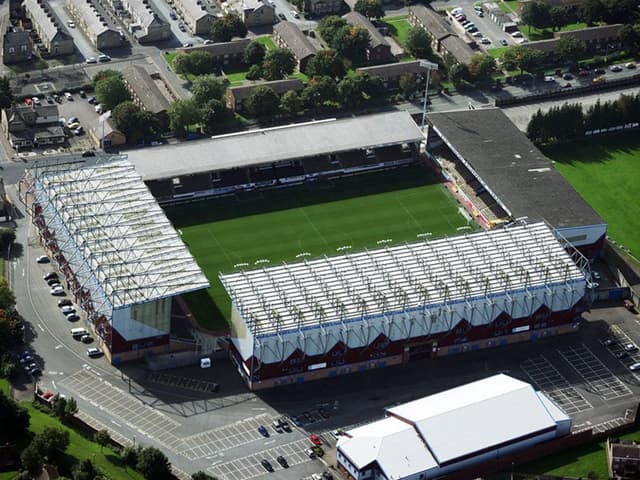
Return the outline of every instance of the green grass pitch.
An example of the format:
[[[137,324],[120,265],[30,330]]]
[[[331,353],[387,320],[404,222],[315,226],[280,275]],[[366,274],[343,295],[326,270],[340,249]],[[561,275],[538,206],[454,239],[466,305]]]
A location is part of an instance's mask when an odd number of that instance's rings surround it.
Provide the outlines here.
[[[640,258],[640,204],[637,193],[640,176],[640,136],[636,131],[607,137],[601,137],[575,143],[556,146],[545,150],[545,154],[556,162],[555,166],[572,185],[608,224],[608,235],[618,243],[629,249],[635,258]]]
[[[254,269],[256,260],[267,259],[270,263],[259,263],[258,266],[299,261],[298,254],[308,253],[313,257],[336,254],[339,247],[350,245],[353,250],[378,247],[378,241],[390,239],[395,243],[418,240],[417,235],[429,232],[435,237],[456,233],[456,229],[467,224],[466,219],[460,214],[456,203],[428,170],[422,167],[413,166],[396,170],[369,174],[287,188],[245,193],[167,209],[167,214],[177,228],[181,230],[184,240],[213,286],[207,291],[193,294],[186,297],[192,311],[202,326],[212,329],[225,328],[230,314],[230,300],[218,278],[218,273],[233,271],[236,264],[247,263]]]

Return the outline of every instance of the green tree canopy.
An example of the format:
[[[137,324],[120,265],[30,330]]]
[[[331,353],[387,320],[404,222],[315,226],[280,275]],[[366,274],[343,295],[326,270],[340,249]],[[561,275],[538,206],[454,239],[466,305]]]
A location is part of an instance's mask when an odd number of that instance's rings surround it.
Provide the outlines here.
[[[340,102],[340,98],[338,88],[334,80],[329,77],[326,76],[322,77],[315,77],[311,78],[301,95],[301,99],[305,108],[319,110],[326,108],[334,109]]]
[[[215,99],[211,99],[206,105],[203,110],[203,115],[202,122],[204,125],[207,132],[213,134],[222,133],[231,129],[235,124],[235,118],[233,113],[221,100]]]
[[[245,49],[243,53],[243,59],[245,64],[250,65],[254,65],[261,64],[264,59],[266,53],[266,49],[265,45],[261,43],[254,40],[249,43]]]
[[[5,252],[9,246],[13,244],[16,238],[14,229],[10,228],[0,228],[0,250]]]
[[[373,18],[379,19],[385,16],[385,11],[382,4],[379,0],[357,0],[354,7],[354,11],[355,11],[370,19]]]
[[[6,310],[15,306],[15,297],[6,280],[4,277],[0,277],[0,309]]]
[[[619,35],[620,40],[631,53],[636,54],[640,53],[640,24],[637,23],[633,25],[624,25],[621,29]]]
[[[121,103],[132,99],[122,78],[118,76],[112,76],[101,80],[96,83],[95,88],[96,97],[99,103],[102,104],[105,110],[111,110]]]
[[[302,111],[303,105],[301,100],[297,92],[293,90],[291,90],[284,93],[281,98],[280,103],[280,108],[282,112],[290,116],[294,116]]]
[[[191,125],[197,124],[201,118],[201,113],[198,107],[192,99],[182,99],[174,102],[170,105],[168,114],[169,116],[171,128],[175,131],[177,136],[184,136]]]
[[[8,77],[2,76],[0,79],[0,108],[2,109],[10,107],[13,101],[13,96],[12,91],[10,85],[10,81]]]
[[[405,74],[400,77],[399,82],[399,86],[400,90],[405,98],[409,98],[416,93],[417,89],[417,85],[416,76],[409,74]]]
[[[253,89],[246,101],[246,105],[247,109],[252,116],[258,118],[266,118],[276,116],[279,112],[280,99],[273,89],[267,86],[258,86]]]
[[[95,442],[99,444],[101,448],[101,453],[103,449],[103,447],[108,445],[111,440],[111,437],[109,433],[106,429],[103,429],[96,431],[93,436]]]
[[[334,44],[334,39],[338,31],[348,24],[345,19],[341,17],[337,16],[327,16],[322,19],[319,23],[318,27],[318,31],[327,44],[332,45]]]
[[[245,37],[247,34],[247,28],[240,16],[234,13],[228,13],[214,23],[211,30],[211,36],[215,42],[229,42],[235,37]]]
[[[30,421],[29,415],[26,409],[20,406],[12,399],[6,396],[4,392],[0,391],[0,425],[11,426],[11,428],[5,428],[3,433],[7,438],[12,439],[19,438],[27,431]]]
[[[95,74],[93,78],[93,82],[94,88],[98,82],[104,79],[112,77],[116,77],[121,78],[122,74],[118,71],[111,69],[104,69]]]
[[[505,68],[509,70],[519,69],[521,74],[525,71],[534,74],[538,73],[544,69],[543,59],[545,55],[542,51],[538,49],[525,47],[521,45],[509,47],[502,55],[502,62]]]
[[[468,67],[469,75],[473,81],[486,80],[491,79],[492,75],[497,71],[497,64],[494,58],[487,54],[474,54]]]
[[[116,127],[126,135],[128,143],[133,144],[144,142],[157,137],[161,132],[164,129],[158,117],[151,112],[142,110],[132,102],[128,101],[120,104],[112,111],[112,118]]]
[[[370,42],[370,36],[367,30],[357,26],[347,25],[338,30],[331,45],[340,55],[350,60],[355,64],[360,64],[364,62],[366,58],[366,52]]]
[[[57,465],[61,464],[64,460],[65,453],[70,441],[69,431],[53,427],[45,427],[43,431],[35,435],[31,443],[31,445],[40,453],[41,458],[45,458],[49,461]]]
[[[324,49],[317,52],[315,56],[311,58],[307,64],[305,73],[310,77],[317,76],[328,76],[335,79],[342,78],[345,74],[345,66],[343,61],[336,51],[332,49]]]
[[[204,106],[211,100],[221,100],[224,96],[226,89],[225,83],[213,75],[202,75],[193,80],[191,91],[193,95],[193,98],[197,105]]]
[[[269,51],[265,56],[262,66],[262,76],[267,80],[276,80],[284,78],[295,70],[296,62],[295,57],[290,50],[283,48],[277,48]]]
[[[202,471],[198,471],[192,475],[192,480],[217,480],[217,478],[210,475]]]
[[[564,61],[572,65],[577,65],[579,60],[586,54],[586,47],[584,42],[574,37],[564,36],[558,39],[555,50],[557,56]]]
[[[215,62],[213,56],[209,53],[205,51],[195,51],[193,52],[180,54],[174,58],[173,65],[174,70],[177,74],[188,75],[194,75],[196,76],[211,73],[215,67]]]
[[[32,444],[31,444],[22,451],[20,458],[21,460],[22,467],[31,474],[34,475],[38,474],[42,469],[44,463],[44,459],[40,451]]]
[[[158,449],[154,447],[148,447],[139,452],[136,467],[146,480],[168,480],[172,478],[171,469],[171,465],[167,457]]]
[[[408,52],[415,57],[423,59],[430,58],[434,55],[431,46],[431,37],[424,29],[415,26],[410,28],[407,34],[407,39],[405,44]]]
[[[455,86],[459,86],[463,84],[469,77],[469,71],[467,65],[462,64],[458,63],[454,63],[456,64],[452,65],[448,72],[448,78]]]
[[[523,23],[536,28],[541,29],[548,28],[551,24],[550,8],[547,3],[540,1],[527,2],[522,9],[521,15],[521,19]]]
[[[93,463],[90,459],[84,459],[77,465],[73,472],[73,480],[95,480],[99,473],[99,472]]]

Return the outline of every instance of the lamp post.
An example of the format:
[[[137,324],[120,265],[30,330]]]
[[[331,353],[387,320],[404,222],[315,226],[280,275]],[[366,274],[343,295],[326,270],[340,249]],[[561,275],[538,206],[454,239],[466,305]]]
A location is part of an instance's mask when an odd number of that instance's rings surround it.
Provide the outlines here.
[[[428,90],[430,82],[430,75],[432,70],[438,71],[438,65],[432,62],[424,60],[419,61],[420,66],[426,69],[427,73],[425,91],[423,103],[423,112],[421,125],[421,129],[424,133],[424,127],[426,120],[426,115],[428,96]]]

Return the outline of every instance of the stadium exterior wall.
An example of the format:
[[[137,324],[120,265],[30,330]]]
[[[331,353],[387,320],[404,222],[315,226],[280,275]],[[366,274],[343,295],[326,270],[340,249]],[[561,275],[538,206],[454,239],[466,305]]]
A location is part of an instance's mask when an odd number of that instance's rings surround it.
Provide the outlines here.
[[[582,293],[572,306],[563,310],[552,311],[544,305],[540,305],[528,315],[513,318],[504,311],[487,324],[473,324],[463,318],[449,328],[437,333],[417,335],[410,337],[395,337],[387,329],[386,333],[370,328],[369,342],[349,343],[349,335],[355,336],[367,328],[364,321],[355,322],[349,331],[343,330],[342,336],[337,328],[329,334],[328,328],[323,329],[327,338],[336,339],[331,347],[324,339],[325,351],[317,351],[318,345],[323,342],[320,337],[321,329],[316,329],[314,342],[315,351],[300,344],[301,335],[294,333],[256,340],[249,335],[240,340],[234,336],[238,326],[235,322],[230,351],[231,358],[247,385],[254,390],[324,378],[328,378],[405,363],[417,359],[445,356],[526,341],[533,341],[550,336],[578,331],[580,314],[588,308]],[[236,312],[232,317],[237,322],[240,318]],[[281,358],[273,358],[276,351]]]

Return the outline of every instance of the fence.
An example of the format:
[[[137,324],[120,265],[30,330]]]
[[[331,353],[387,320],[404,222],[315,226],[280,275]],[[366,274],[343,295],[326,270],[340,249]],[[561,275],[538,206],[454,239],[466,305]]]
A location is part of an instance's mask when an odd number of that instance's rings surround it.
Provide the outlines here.
[[[574,96],[579,96],[593,92],[615,89],[626,86],[635,85],[640,83],[640,73],[633,76],[611,80],[601,83],[563,89],[559,88],[552,90],[538,92],[531,94],[518,97],[497,97],[495,100],[495,106],[500,107],[505,107],[529,103],[534,103],[547,100],[552,100],[558,98],[564,98]]]

